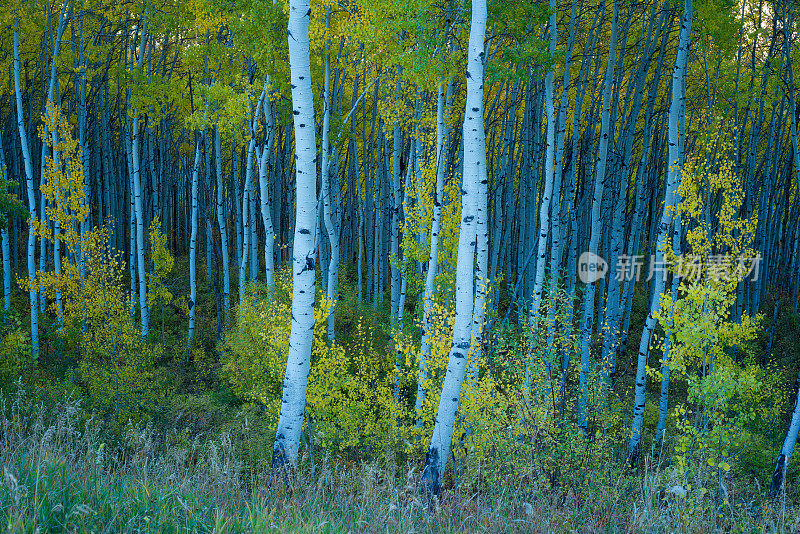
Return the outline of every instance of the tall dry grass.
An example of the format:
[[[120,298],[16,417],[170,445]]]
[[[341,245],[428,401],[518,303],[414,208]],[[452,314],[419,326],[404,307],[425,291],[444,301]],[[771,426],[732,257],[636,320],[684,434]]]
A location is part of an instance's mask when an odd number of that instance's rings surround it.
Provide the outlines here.
[[[417,490],[418,466],[399,466],[390,461],[350,464],[328,456],[312,459],[305,455],[297,472],[288,477],[276,476],[265,466],[246,466],[227,432],[213,439],[176,440],[147,428],[129,426],[119,440],[106,442],[99,422],[83,414],[80,399],[68,396],[51,406],[37,401],[20,387],[16,394],[0,403],[0,460],[3,472],[0,487],[0,528],[12,532],[203,532],[226,533],[265,532],[652,532],[796,532],[800,526],[800,515],[791,501],[763,501],[757,488],[713,487],[713,481],[695,481],[699,485],[690,490],[674,483],[668,470],[648,461],[642,473],[619,472],[612,480],[591,482],[579,488],[540,487],[527,477],[516,477],[519,482],[489,486],[481,483],[481,467],[464,463],[457,488],[452,485],[432,507]],[[700,487],[708,488],[705,495],[698,496]]]

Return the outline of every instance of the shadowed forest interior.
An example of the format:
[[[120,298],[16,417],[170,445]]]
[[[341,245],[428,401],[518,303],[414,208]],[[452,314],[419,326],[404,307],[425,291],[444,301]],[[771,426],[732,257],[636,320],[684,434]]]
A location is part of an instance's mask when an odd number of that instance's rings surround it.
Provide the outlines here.
[[[796,532],[800,527],[799,471],[791,460],[800,425],[800,170],[797,0],[272,0],[3,0],[0,11],[0,137],[0,226],[4,305],[0,311],[0,522],[10,532]]]

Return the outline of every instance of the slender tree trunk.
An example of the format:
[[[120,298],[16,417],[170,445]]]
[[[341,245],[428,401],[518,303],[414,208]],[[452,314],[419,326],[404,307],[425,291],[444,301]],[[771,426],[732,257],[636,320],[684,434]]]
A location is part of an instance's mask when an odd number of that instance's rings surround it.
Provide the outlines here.
[[[789,427],[776,464],[771,484],[771,491],[775,494],[779,493],[784,487],[785,477],[789,463],[797,438],[798,432],[800,429],[800,373],[798,373],[798,377],[795,384],[795,403]]]
[[[463,127],[464,153],[464,166],[462,190],[462,207],[456,273],[456,311],[451,348],[435,424],[428,449],[423,474],[423,484],[428,495],[438,495],[450,450],[461,387],[465,374],[472,333],[474,298],[473,292],[474,272],[474,252],[477,238],[476,217],[480,184],[486,182],[486,144],[483,120],[483,78],[485,59],[484,41],[486,28],[487,9],[485,0],[473,0],[467,65],[465,115]]]
[[[684,11],[677,54],[672,79],[672,97],[669,111],[668,124],[669,146],[667,183],[665,193],[664,206],[659,225],[657,244],[654,261],[659,262],[663,260],[662,246],[666,241],[672,228],[671,220],[673,209],[678,201],[677,192],[680,182],[681,169],[679,163],[681,141],[679,132],[681,119],[680,114],[685,96],[683,89],[683,78],[688,60],[688,47],[692,27],[693,11],[692,0],[685,0]],[[641,337],[638,355],[633,418],[631,425],[631,437],[628,450],[629,461],[634,464],[637,460],[640,446],[645,404],[646,384],[646,367],[651,338],[656,324],[655,314],[660,307],[660,295],[664,292],[665,281],[663,276],[655,276],[653,282],[653,292],[650,302],[650,308]]]
[[[547,122],[545,168],[544,179],[544,189],[540,205],[539,222],[538,250],[536,260],[536,269],[530,313],[531,325],[535,325],[538,319],[545,273],[547,245],[550,231],[550,219],[549,210],[553,193],[554,171],[554,162],[556,146],[556,128],[553,84],[554,72],[551,68],[545,75],[545,106]],[[549,52],[554,55],[557,42],[556,7],[556,0],[550,0],[550,8],[552,12],[548,23],[550,35]],[[560,191],[556,190],[556,206],[558,206]],[[560,185],[560,175],[558,179]]]
[[[335,340],[335,308],[338,295],[339,237],[339,230],[335,224],[333,215],[336,210],[334,203],[337,196],[331,187],[330,150],[330,109],[331,105],[330,84],[330,75],[329,44],[326,44],[324,64],[323,108],[322,149],[321,175],[324,225],[326,230],[330,248],[330,255],[327,273],[327,284],[326,297],[331,307],[327,322],[327,334],[330,341]],[[326,28],[330,28],[331,7],[327,5],[325,18]]]
[[[264,251],[265,265],[265,281],[269,291],[274,290],[274,253],[275,233],[272,216],[272,196],[270,192],[270,181],[274,175],[271,171],[271,165],[275,143],[274,133],[275,129],[274,113],[273,104],[268,96],[264,102],[264,108],[267,136],[262,152],[259,174],[260,196],[260,207],[265,233],[265,247]]]
[[[253,174],[253,160],[255,156],[256,142],[255,137],[261,111],[261,107],[264,103],[266,92],[266,83],[253,113],[250,130],[251,137],[248,143],[247,150],[245,173],[245,181],[242,202],[242,229],[243,235],[241,257],[239,265],[239,299],[241,303],[245,295],[245,289],[247,281],[247,270],[248,260],[252,263],[253,257],[251,240],[255,238],[255,234],[252,229],[255,224],[252,196],[253,196],[252,178]],[[251,276],[252,281],[256,278]]]
[[[290,0],[289,19],[287,31],[291,79],[294,129],[295,133],[297,198],[293,252],[293,282],[292,319],[286,373],[283,385],[282,401],[273,450],[272,467],[296,466],[305,408],[307,381],[309,377],[314,321],[315,278],[314,235],[317,192],[316,187],[316,145],[308,27],[311,10],[309,0]]]
[[[9,310],[11,305],[11,261],[9,248],[9,231],[8,224],[10,224],[10,218],[7,218],[7,224],[0,232],[2,235],[2,248],[3,282],[4,310]],[[0,139],[0,179],[7,179],[7,167],[4,152],[2,145],[2,141]],[[0,194],[5,194],[4,190]]]
[[[435,278],[438,268],[438,255],[442,205],[444,189],[444,178],[447,165],[448,141],[448,131],[445,119],[445,104],[450,105],[452,97],[452,80],[445,84],[440,82],[438,90],[437,112],[436,149],[436,187],[433,202],[433,210],[430,239],[431,243],[423,297],[423,316],[417,392],[415,402],[415,411],[417,419],[417,426],[421,428],[423,423],[422,414],[422,409],[428,388],[428,359],[430,358],[432,337],[430,316],[435,287]]]
[[[144,214],[142,196],[142,188],[139,153],[139,120],[138,116],[133,119],[131,144],[132,146],[133,180],[136,226],[136,249],[138,272],[139,300],[142,329],[142,336],[146,337],[149,332],[149,312],[147,304],[147,283],[145,259],[144,222]],[[144,33],[141,38],[144,40]]]
[[[612,0],[614,4],[609,53],[603,92],[603,102],[602,119],[595,174],[594,192],[592,202],[591,219],[592,223],[589,243],[588,247],[589,261],[593,260],[593,255],[597,255],[602,230],[601,209],[608,156],[610,118],[614,71],[617,51],[618,14],[619,10],[618,0]],[[581,427],[585,429],[588,422],[587,418],[589,386],[588,381],[588,374],[590,370],[591,350],[590,345],[594,325],[595,283],[586,283],[583,299],[583,308],[581,322],[581,337],[582,341],[580,381],[579,412],[579,422]]]
[[[392,320],[396,319],[399,313],[399,296],[401,288],[401,273],[398,263],[400,259],[400,211],[403,204],[403,193],[401,181],[401,144],[402,146],[400,121],[398,117],[393,127],[392,174],[391,188],[392,192],[391,242],[390,248],[391,260],[391,291],[390,295]],[[401,96],[400,67],[398,67],[396,86],[396,94]],[[412,168],[411,161],[408,161],[408,169]]]
[[[218,126],[214,130],[216,176],[217,192],[216,190],[217,220],[220,228],[221,248],[223,279],[223,320],[226,327],[229,323],[230,299],[230,276],[228,242],[228,234],[226,222],[223,184],[222,173],[222,160],[220,130]]]
[[[201,150],[202,136],[197,139],[194,163],[192,168],[191,191],[191,233],[189,245],[189,267],[190,289],[190,297],[188,305],[189,311],[188,341],[190,347],[193,341],[195,330],[196,304],[197,293],[196,272],[196,258],[198,223],[198,185],[201,162]]]
[[[14,24],[14,83],[15,89],[17,122],[25,171],[29,214],[27,258],[30,307],[32,357],[35,362],[39,354],[38,317],[39,310],[37,301],[38,293],[36,288],[35,237],[34,228],[36,224],[36,211],[32,160],[26,133],[20,79],[19,28],[19,19],[15,17]]]
[[[242,210],[243,202],[243,198],[239,176],[239,165],[240,155],[234,138],[232,149],[232,176],[234,195],[232,202],[234,206],[234,221],[236,245],[236,260],[237,272],[240,267],[243,257],[243,214]],[[239,285],[243,284],[240,278]]]

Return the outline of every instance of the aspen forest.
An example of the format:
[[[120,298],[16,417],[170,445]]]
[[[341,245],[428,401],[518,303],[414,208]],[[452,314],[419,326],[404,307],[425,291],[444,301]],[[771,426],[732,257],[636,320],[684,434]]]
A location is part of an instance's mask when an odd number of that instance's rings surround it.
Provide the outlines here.
[[[791,461],[800,426],[800,69],[800,3],[791,0],[0,0],[0,250],[3,294],[0,322],[0,532],[376,533],[381,532],[687,532],[800,532],[800,462]]]

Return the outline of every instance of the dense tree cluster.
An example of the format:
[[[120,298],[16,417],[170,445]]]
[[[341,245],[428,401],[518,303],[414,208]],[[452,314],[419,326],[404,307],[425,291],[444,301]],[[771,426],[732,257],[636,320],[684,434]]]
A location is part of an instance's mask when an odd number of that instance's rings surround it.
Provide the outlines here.
[[[172,305],[186,309],[188,355],[197,333],[198,265],[215,297],[218,332],[232,324],[235,305],[248,298],[247,282],[262,282],[271,295],[282,265],[292,272],[291,327],[272,465],[297,463],[312,364],[317,289],[325,299],[328,344],[339,335],[336,307],[345,277],[357,287],[358,301],[388,308],[393,333],[413,333],[415,389],[394,382],[393,397],[407,396],[422,429],[422,404],[432,388],[440,394],[423,476],[428,491],[438,493],[453,439],[459,405],[482,374],[482,357],[497,353],[497,332],[510,323],[540,339],[528,352],[547,352],[546,375],[563,384],[571,363],[579,368],[576,421],[590,432],[596,375],[604,393],[628,373],[633,382],[628,459],[635,462],[641,448],[648,373],[661,381],[657,439],[662,439],[669,409],[671,371],[687,380],[687,396],[708,411],[698,426],[724,429],[730,409],[703,405],[718,371],[736,382],[747,378],[746,355],[761,311],[775,323],[783,296],[796,314],[800,289],[800,159],[794,66],[797,60],[796,5],[787,0],[702,0],[630,2],[615,0],[486,1],[300,0],[148,0],[132,3],[95,0],[10,0],[0,6],[0,71],[9,77],[0,90],[0,186],[4,187],[2,246],[5,306],[10,308],[14,274],[25,292],[32,361],[39,355],[42,318],[75,316],[85,325],[103,320],[69,310],[78,293],[63,274],[91,281],[101,249],[118,256],[127,269],[113,275],[128,285],[126,338],[103,341],[157,358],[131,339],[132,332],[156,339],[157,308]],[[430,384],[435,309],[447,300],[454,318],[443,383]],[[173,257],[188,255],[188,294],[171,294],[163,284]],[[797,406],[773,482],[779,489],[800,425]],[[557,350],[559,333],[575,328],[577,350]],[[641,324],[636,321],[635,295],[646,300]],[[686,332],[704,316],[716,318],[707,328]],[[758,369],[771,360],[771,336]],[[94,232],[107,228],[104,245]],[[749,396],[738,388],[729,398]]]

